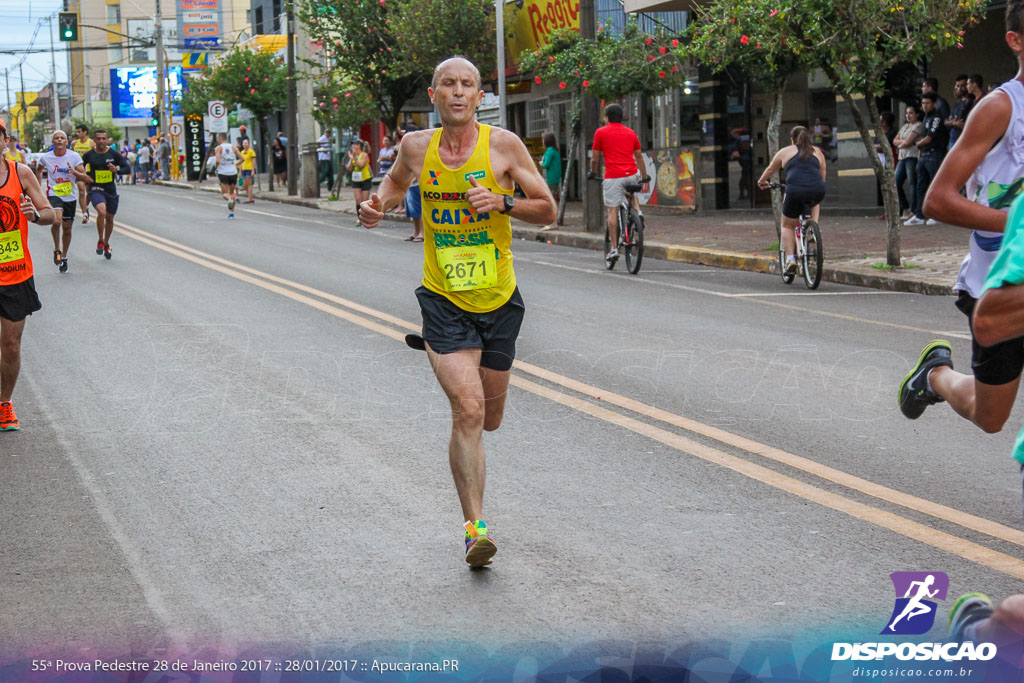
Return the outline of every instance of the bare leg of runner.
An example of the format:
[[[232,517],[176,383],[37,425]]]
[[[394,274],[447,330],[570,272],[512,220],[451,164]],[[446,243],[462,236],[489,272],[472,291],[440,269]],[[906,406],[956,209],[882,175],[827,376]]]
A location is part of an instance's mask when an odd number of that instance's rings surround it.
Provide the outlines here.
[[[945,399],[958,414],[972,422],[987,433],[997,433],[1002,429],[1012,410],[1020,382],[1020,377],[1004,385],[991,385],[978,382],[972,375],[965,375],[945,366],[940,366],[931,371],[929,379],[933,390]]]
[[[468,522],[483,519],[482,507],[486,470],[486,461],[482,441],[482,431],[494,431],[501,425],[510,373],[480,368],[481,349],[465,349],[447,354],[437,354],[427,345],[427,352],[439,382],[449,399],[452,412],[452,430],[449,448],[449,461],[464,517]]]
[[[25,320],[14,322],[5,318],[0,318],[0,402],[10,402],[20,370],[21,362],[20,356],[22,335],[25,325]]]

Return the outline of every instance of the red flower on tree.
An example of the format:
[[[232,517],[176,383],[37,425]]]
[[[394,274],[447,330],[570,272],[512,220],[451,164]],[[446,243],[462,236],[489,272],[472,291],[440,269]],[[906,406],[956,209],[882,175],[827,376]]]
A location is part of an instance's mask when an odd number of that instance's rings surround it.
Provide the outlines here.
[[[749,43],[749,37],[746,35],[742,35],[740,39],[741,44],[745,45]]]

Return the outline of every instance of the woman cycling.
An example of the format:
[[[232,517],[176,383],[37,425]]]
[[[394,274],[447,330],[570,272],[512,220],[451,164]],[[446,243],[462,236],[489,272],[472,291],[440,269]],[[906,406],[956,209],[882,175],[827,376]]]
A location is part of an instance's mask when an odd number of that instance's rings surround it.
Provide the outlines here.
[[[781,169],[785,171],[786,189],[782,210],[782,241],[786,256],[785,275],[795,275],[797,271],[795,229],[799,224],[801,212],[806,206],[811,206],[812,219],[817,223],[820,203],[825,196],[826,163],[821,149],[813,145],[808,129],[803,126],[794,126],[790,134],[791,144],[779,150],[758,181],[758,186],[763,190],[770,185],[769,179]]]

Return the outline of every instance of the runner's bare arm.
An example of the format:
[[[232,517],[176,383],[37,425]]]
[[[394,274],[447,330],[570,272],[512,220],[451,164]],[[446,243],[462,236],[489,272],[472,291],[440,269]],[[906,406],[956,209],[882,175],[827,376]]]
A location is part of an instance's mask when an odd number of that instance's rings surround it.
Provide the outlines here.
[[[37,182],[42,183],[42,179],[44,168],[44,164],[40,163],[36,166],[35,174]]]
[[[505,176],[509,177],[514,184],[518,184],[527,198],[517,200],[509,215],[519,220],[540,225],[550,224],[556,219],[557,207],[545,181],[541,176],[525,145],[519,137],[510,131],[495,128],[492,132],[492,169],[496,159],[508,160],[505,173],[499,174],[499,180],[505,180]],[[466,195],[477,212],[490,211],[500,212],[504,207],[504,198],[481,187],[488,196],[482,206],[472,199],[471,194],[483,194],[474,187]]]
[[[990,289],[984,292],[975,309],[973,320],[973,329],[975,338],[980,345],[987,347],[1006,341],[1024,336],[1024,285],[1009,285]]]
[[[35,210],[39,215],[35,221],[29,221],[41,225],[52,225],[54,218],[54,212],[42,191],[40,185],[30,167],[18,162],[17,170],[23,189]]]
[[[393,207],[403,200],[408,189],[419,176],[433,130],[409,132],[403,139],[398,152],[397,158],[375,193],[370,198],[359,205],[358,212],[361,223],[368,229],[376,226],[383,216],[384,212]]]
[[[91,182],[91,178],[90,178],[85,170],[84,164],[80,164],[75,167],[71,168],[73,174],[77,177],[79,181],[86,182]]]
[[[1007,130],[1012,112],[1012,106],[1008,96],[998,90],[982,99],[969,115],[964,129],[953,148],[946,157],[932,182],[925,198],[923,207],[925,215],[938,221],[970,229],[979,229],[994,232],[1004,232],[1007,212],[983,206],[960,194],[960,190],[986,155]]]

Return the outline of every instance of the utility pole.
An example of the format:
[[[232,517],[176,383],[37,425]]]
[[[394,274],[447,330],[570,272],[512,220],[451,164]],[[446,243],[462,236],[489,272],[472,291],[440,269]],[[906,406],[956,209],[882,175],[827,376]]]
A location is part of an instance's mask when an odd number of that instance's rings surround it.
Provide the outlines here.
[[[506,108],[507,102],[505,64],[504,31],[504,0],[495,0],[496,33],[497,47],[498,96],[499,100],[499,124],[501,128],[507,129],[507,112]]]
[[[25,93],[23,75],[23,67],[22,63],[19,63],[19,75],[21,87],[21,93],[20,118],[23,122],[25,127],[27,127],[27,117],[25,101]],[[23,123],[19,123],[18,128],[19,137],[24,140],[25,136],[25,132],[22,127]]]
[[[91,126],[92,122],[91,90],[91,86],[87,56],[88,54],[88,49],[85,38],[86,32],[84,28],[80,27],[80,38],[83,74],[84,100],[84,111],[86,120]]]
[[[287,148],[287,193],[293,196],[298,194],[298,161],[297,146],[298,142],[297,119],[298,108],[297,99],[297,88],[295,80],[295,23],[293,2],[287,2],[287,103],[286,125],[288,141]]]
[[[596,131],[599,117],[599,104],[596,98],[584,90],[582,94],[581,120],[580,169],[584,215],[584,224],[586,232],[599,233],[603,231],[605,212],[602,207],[601,186],[585,179],[590,167],[588,149]],[[596,16],[594,0],[580,0],[580,35],[583,40],[594,40],[596,36]]]
[[[13,124],[10,120],[11,114],[11,100],[9,86],[8,69],[4,70],[6,93],[6,106],[8,113],[8,119],[7,125],[13,128]]]
[[[155,29],[157,85],[157,103],[159,115],[158,122],[158,134],[169,129],[166,124],[167,116],[165,97],[166,73],[163,49],[163,41],[161,7],[161,0],[155,0]]]
[[[53,34],[53,16],[49,16],[50,28],[51,56],[51,73],[52,77],[51,96],[53,112],[53,121],[54,119],[53,130],[61,128],[59,96],[59,92],[56,74],[56,61]]]

